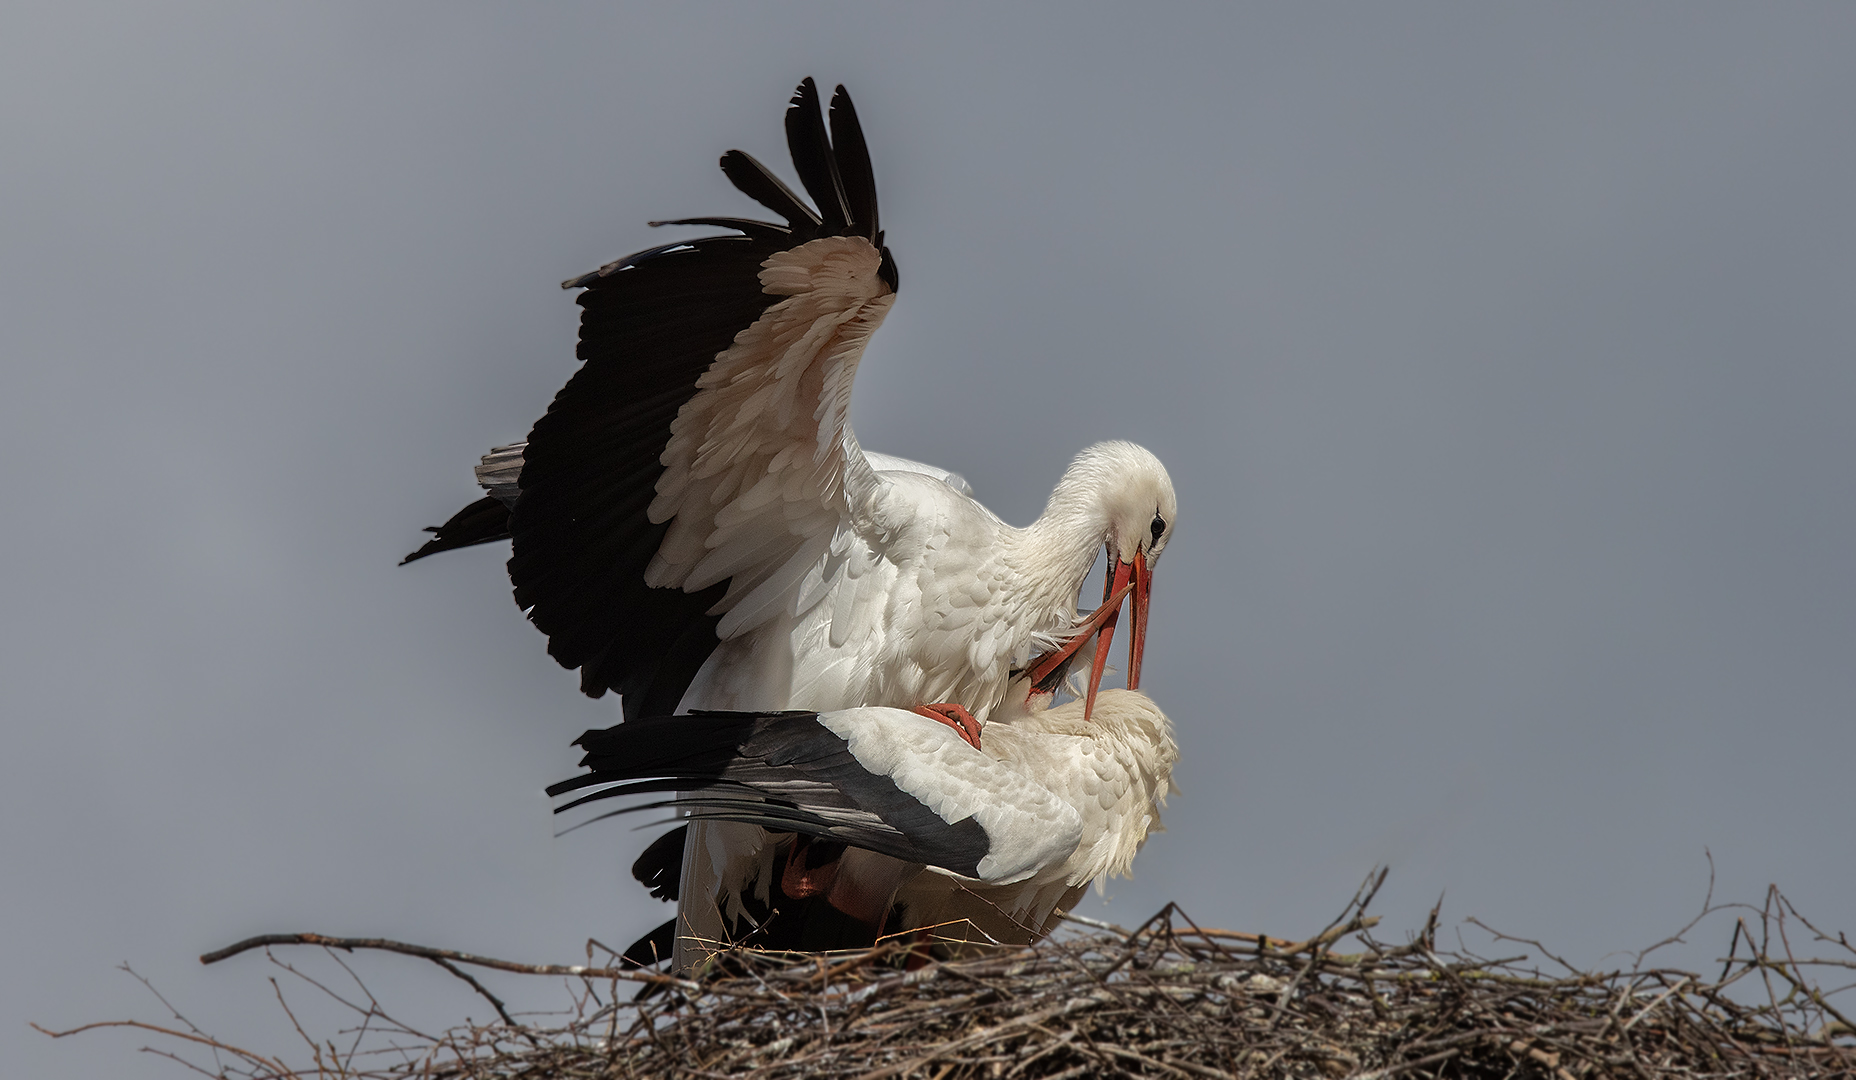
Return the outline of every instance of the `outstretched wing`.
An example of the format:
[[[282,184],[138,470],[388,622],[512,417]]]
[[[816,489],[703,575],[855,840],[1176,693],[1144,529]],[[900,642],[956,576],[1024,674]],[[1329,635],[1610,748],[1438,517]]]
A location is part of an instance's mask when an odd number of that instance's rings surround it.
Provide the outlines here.
[[[672,711],[717,641],[716,625],[733,604],[789,565],[807,539],[829,536],[881,483],[864,459],[846,420],[852,380],[866,341],[892,305],[898,277],[878,224],[873,174],[854,110],[842,86],[831,101],[829,136],[814,83],[808,78],[788,105],[786,126],[792,159],[816,212],[750,155],[731,150],[720,163],[732,183],[783,218],[782,225],[735,218],[688,219],[668,224],[708,224],[736,233],[666,245],[635,254],[563,285],[585,289],[578,356],[584,363],[530,433],[508,529],[514,543],[509,568],[517,602],[549,639],[549,651],[565,668],[580,668],[584,693],[620,692],[627,717]]]

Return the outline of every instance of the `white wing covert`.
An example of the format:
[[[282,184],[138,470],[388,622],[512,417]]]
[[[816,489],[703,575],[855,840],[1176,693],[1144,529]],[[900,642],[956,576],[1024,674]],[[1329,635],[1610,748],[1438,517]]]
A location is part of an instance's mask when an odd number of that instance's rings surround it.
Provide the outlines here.
[[[588,774],[550,787],[555,796],[596,788],[559,808],[564,811],[596,800],[676,790],[675,805],[696,820],[735,822],[836,841],[998,886],[1019,881],[1067,858],[1082,838],[1083,823],[1076,810],[1025,773],[979,752],[938,722],[901,709],[865,708],[822,713],[698,713],[691,716],[641,718],[581,736]],[[662,805],[654,803],[628,808],[640,811]]]
[[[671,526],[644,573],[648,586],[698,592],[726,579],[731,584],[713,611],[722,614],[786,564],[805,539],[832,532],[872,496],[878,480],[857,444],[847,417],[852,382],[866,342],[894,302],[894,294],[879,275],[883,256],[867,239],[854,237],[824,237],[768,258],[758,276],[765,292],[783,298],[740,334],[697,381],[697,391],[673,421],[648,519]]]

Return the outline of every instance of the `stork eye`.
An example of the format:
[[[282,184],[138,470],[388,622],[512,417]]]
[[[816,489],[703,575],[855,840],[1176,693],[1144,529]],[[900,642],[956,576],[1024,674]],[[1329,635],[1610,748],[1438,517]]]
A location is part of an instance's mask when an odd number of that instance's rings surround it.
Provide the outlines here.
[[[1153,542],[1157,544],[1166,528],[1166,522],[1160,515],[1156,514],[1151,523],[1151,531]]]

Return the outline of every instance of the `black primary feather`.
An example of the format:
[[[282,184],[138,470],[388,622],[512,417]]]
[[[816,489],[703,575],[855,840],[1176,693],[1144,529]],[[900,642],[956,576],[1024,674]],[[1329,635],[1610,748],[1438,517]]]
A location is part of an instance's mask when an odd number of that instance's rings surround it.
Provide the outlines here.
[[[669,226],[692,225],[705,225],[735,229],[754,238],[780,241],[791,235],[790,228],[750,219],[723,217],[701,217],[697,218],[651,221],[646,224],[654,228]]]
[[[720,158],[720,168],[737,189],[781,216],[793,230],[816,228],[820,223],[819,215],[809,207],[782,181],[755,158],[741,150],[730,150]]]
[[[837,162],[830,143],[815,82],[809,76],[800,85],[789,103],[785,120],[790,155],[803,185],[817,206],[824,226],[832,235],[848,232],[850,217]]]
[[[876,184],[868,151],[854,107],[845,88],[841,85],[836,88],[830,107],[830,131],[833,147],[833,155],[854,232],[879,243],[880,229],[878,218]]]

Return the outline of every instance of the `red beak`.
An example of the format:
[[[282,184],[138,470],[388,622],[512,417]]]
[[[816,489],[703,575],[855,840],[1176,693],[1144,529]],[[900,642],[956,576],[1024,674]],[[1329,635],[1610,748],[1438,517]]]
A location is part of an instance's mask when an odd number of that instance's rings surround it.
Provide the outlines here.
[[[1132,625],[1127,683],[1127,688],[1131,690],[1138,689],[1143,663],[1149,605],[1151,596],[1151,580],[1152,572],[1144,552],[1137,549],[1132,567],[1133,590],[1132,613]]]
[[[1131,580],[1134,565],[1115,559],[1111,575],[1105,575],[1105,598],[1103,608],[1109,613],[1100,623],[1099,638],[1094,654],[1087,686],[1084,716],[1085,723],[1090,719],[1109,652],[1114,630],[1117,624],[1122,599],[1132,589],[1138,590],[1137,580]]]
[[[1026,672],[1033,683],[1041,682],[1076,653],[1089,640],[1099,634],[1086,690],[1084,720],[1091,718],[1122,602],[1132,592],[1134,597],[1128,687],[1135,690],[1138,686],[1145,642],[1151,584],[1151,572],[1144,552],[1137,551],[1132,564],[1116,559],[1105,578],[1103,605],[1081,621],[1069,641],[1060,648],[1037,659]]]
[[[1109,594],[1103,605],[1079,622],[1070,638],[1061,647],[1035,659],[1025,673],[1034,685],[1048,678],[1069,660],[1105,626],[1112,632],[1121,603],[1134,587],[1125,570],[1126,564],[1121,564],[1125,567],[1118,586],[1112,579],[1108,586]],[[1106,641],[1098,645],[1086,708],[1086,713],[1091,709],[1106,654]]]

